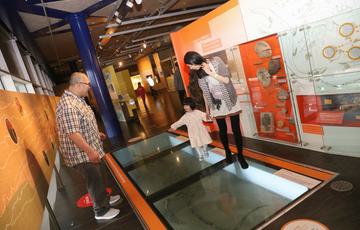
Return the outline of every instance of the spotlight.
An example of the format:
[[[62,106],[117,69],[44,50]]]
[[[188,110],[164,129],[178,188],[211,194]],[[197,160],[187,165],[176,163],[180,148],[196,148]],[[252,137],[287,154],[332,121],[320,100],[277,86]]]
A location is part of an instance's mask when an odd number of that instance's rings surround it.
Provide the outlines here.
[[[119,11],[115,11],[114,14],[115,17],[119,17]]]
[[[122,22],[122,21],[119,17],[115,17],[115,21],[117,24],[121,24]]]
[[[132,1],[128,0],[126,3],[126,5],[130,8],[132,8],[134,4],[133,3]]]
[[[127,56],[130,58],[132,58],[132,55],[130,54]]]
[[[147,46],[145,42],[143,44],[143,48],[146,48]]]
[[[136,4],[140,5],[142,2],[142,0],[135,0]]]
[[[120,68],[123,64],[121,61],[120,61],[118,64]]]
[[[143,48],[142,49],[141,47],[140,52],[143,52]]]

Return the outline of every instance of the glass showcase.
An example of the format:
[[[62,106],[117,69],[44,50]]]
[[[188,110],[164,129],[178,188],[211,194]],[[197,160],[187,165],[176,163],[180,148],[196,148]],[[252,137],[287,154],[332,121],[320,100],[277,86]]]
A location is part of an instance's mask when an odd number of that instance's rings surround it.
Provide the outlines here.
[[[354,10],[347,13],[296,28],[279,34],[279,38],[290,85],[293,90],[292,96],[296,110],[303,146],[331,153],[359,156],[360,152],[358,141],[360,134],[360,44],[359,35],[360,10]]]

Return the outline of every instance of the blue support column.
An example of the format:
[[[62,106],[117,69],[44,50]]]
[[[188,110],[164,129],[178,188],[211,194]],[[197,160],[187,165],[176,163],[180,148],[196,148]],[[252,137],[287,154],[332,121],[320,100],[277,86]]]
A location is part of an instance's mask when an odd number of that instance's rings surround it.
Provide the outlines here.
[[[98,62],[95,49],[93,45],[90,33],[86,22],[86,18],[84,14],[79,13],[77,14],[70,14],[67,18],[71,27],[75,41],[77,45],[83,64],[85,70],[89,78],[91,85],[93,91],[98,105],[100,110],[101,115],[105,128],[108,137],[111,138],[121,137],[121,131],[113,105],[104,79],[102,73],[101,69]]]

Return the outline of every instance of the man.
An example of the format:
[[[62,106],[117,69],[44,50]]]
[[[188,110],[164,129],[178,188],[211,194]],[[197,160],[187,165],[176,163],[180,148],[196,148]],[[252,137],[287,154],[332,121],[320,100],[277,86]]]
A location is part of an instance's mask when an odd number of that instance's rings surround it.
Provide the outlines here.
[[[179,98],[182,105],[183,103],[184,98],[185,94],[185,91],[183,82],[181,74],[179,68],[178,63],[175,63],[174,83],[175,88],[178,92]]]
[[[68,89],[63,94],[57,107],[56,114],[56,118],[60,147],[60,151],[63,157],[66,166],[75,168],[87,181],[87,189],[93,204],[93,209],[97,220],[111,219],[118,215],[120,210],[109,207],[122,199],[119,195],[109,197],[106,192],[106,188],[104,183],[101,169],[105,166],[101,159],[105,154],[102,147],[102,142],[107,136],[103,133],[99,132],[95,117],[91,107],[87,105],[84,99],[90,89],[90,83],[88,78],[84,73],[76,72],[71,75]]]

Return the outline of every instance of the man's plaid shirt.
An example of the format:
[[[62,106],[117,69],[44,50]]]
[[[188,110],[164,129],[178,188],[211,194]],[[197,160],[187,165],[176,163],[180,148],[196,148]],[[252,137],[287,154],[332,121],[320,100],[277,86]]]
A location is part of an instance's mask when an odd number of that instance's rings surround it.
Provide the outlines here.
[[[100,139],[97,123],[93,112],[83,99],[68,91],[65,91],[61,98],[56,110],[56,120],[60,146],[60,150],[66,165],[71,167],[84,162],[90,162],[86,153],[75,145],[69,137],[69,134],[74,133],[80,133],[87,143],[99,153],[101,158],[105,155],[102,147],[102,143]]]

